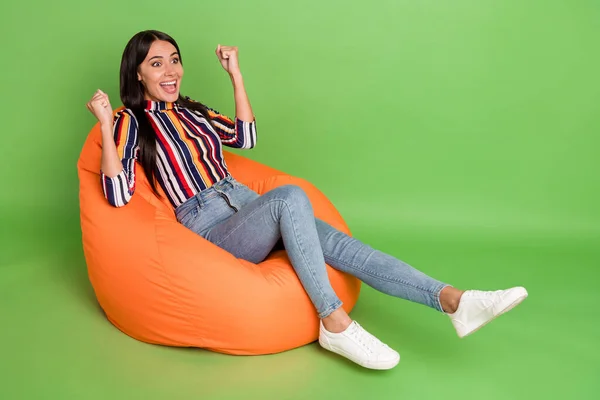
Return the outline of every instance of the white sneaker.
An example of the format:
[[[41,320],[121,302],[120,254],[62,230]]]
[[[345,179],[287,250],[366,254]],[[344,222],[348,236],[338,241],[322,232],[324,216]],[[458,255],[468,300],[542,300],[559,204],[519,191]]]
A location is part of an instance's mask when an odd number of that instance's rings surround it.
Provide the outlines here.
[[[451,314],[447,314],[450,318],[456,330],[459,337],[462,338],[476,331],[497,317],[510,310],[523,301],[529,295],[524,287],[515,287],[506,290],[490,291],[485,291],[469,290],[464,292],[462,296],[458,307],[455,313]]]
[[[324,348],[345,357],[358,364],[366,368],[382,370],[390,369],[396,366],[400,359],[400,355],[395,351],[365,330],[355,321],[350,324],[346,330],[340,333],[333,333],[326,330],[321,320],[320,327],[319,344]]]

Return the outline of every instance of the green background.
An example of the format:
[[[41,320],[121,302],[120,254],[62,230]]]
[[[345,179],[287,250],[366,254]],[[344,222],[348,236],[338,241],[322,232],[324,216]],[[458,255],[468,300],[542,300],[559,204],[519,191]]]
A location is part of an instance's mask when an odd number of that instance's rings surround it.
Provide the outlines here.
[[[314,1],[107,1],[95,2],[12,2],[0,12],[2,112],[0,181],[0,398],[6,399],[322,399],[442,399],[598,398],[600,391],[598,293],[600,255],[599,120],[600,88],[600,4],[597,0]],[[97,88],[104,90],[118,107],[118,70],[122,50],[131,35],[146,28],[167,31],[180,43],[186,72],[182,92],[230,115],[234,112],[231,84],[213,54],[218,43],[239,46],[241,67],[258,122],[259,144],[253,151],[236,152],[315,183],[341,211],[356,237],[460,288],[496,289],[524,284],[531,295],[521,306],[469,338],[459,340],[446,317],[422,306],[391,298],[365,287],[352,316],[402,354],[401,364],[390,372],[364,370],[313,345],[272,356],[233,357],[195,349],[175,349],[139,343],[116,330],[102,315],[88,280],[80,240],[76,162],[84,140],[95,120],[84,106]]]

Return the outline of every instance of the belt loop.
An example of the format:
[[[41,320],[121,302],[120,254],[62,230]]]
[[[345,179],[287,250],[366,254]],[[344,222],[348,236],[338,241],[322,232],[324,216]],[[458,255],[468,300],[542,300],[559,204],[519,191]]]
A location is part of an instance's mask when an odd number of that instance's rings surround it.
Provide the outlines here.
[[[199,191],[195,196],[196,200],[198,204],[197,205],[198,209],[201,209],[203,205],[203,201],[201,197],[202,191]]]

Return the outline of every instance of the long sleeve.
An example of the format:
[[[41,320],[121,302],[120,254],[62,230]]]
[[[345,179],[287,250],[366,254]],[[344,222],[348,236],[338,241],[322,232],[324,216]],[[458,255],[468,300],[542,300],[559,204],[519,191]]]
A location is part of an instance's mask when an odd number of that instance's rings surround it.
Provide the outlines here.
[[[256,144],[257,133],[256,130],[256,121],[249,122],[240,120],[236,116],[235,120],[221,114],[215,110],[208,108],[209,116],[224,146],[225,145],[233,148],[248,149],[253,148]]]
[[[138,147],[138,125],[136,119],[127,109],[118,112],[115,116],[115,120],[113,129],[114,137],[118,155],[122,163],[123,169],[116,177],[108,177],[101,170],[101,179],[104,196],[112,206],[117,207],[125,206],[130,200],[135,190],[135,170]]]
[[[233,148],[246,149],[253,148],[256,144],[257,135],[256,126],[256,121],[248,122],[241,120],[236,117],[234,120],[205,105],[209,114],[208,117],[214,126],[222,144]],[[196,104],[198,102],[186,95],[185,99]]]

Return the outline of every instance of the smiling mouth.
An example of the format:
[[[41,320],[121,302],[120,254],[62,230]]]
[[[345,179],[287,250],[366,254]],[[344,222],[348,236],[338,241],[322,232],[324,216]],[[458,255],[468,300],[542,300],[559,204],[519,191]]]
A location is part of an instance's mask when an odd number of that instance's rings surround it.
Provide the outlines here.
[[[169,94],[173,94],[176,93],[177,89],[177,80],[171,80],[173,81],[169,81],[160,83],[161,88],[167,93]]]

